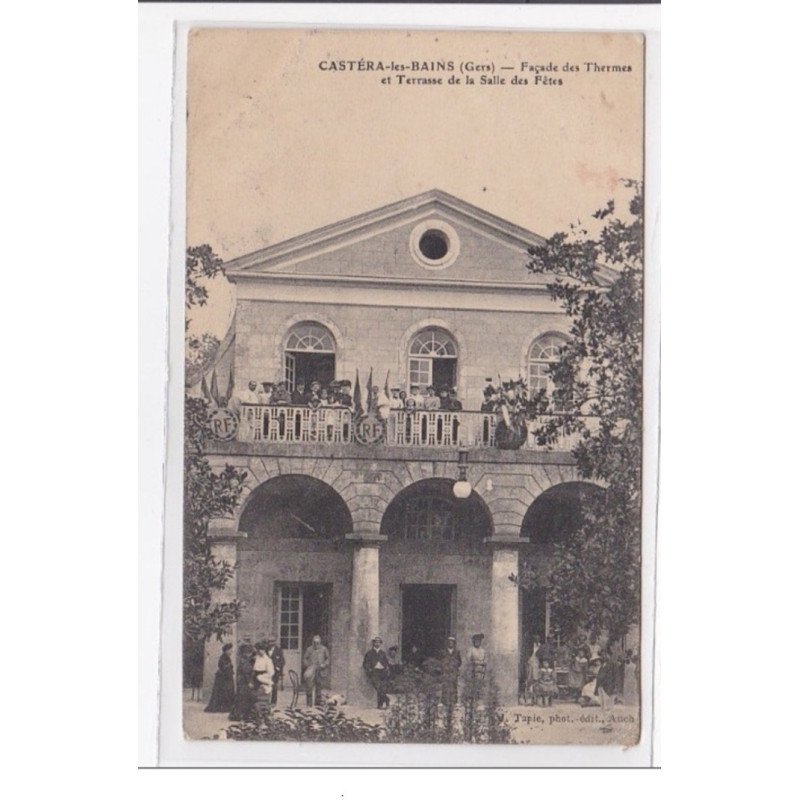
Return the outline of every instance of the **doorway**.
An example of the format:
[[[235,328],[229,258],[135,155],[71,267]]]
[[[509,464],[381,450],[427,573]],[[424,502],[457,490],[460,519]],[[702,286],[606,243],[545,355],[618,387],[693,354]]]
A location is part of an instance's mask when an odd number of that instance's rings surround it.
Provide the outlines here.
[[[520,593],[520,668],[519,672],[522,687],[526,674],[527,662],[532,652],[534,637],[538,637],[540,643],[544,643],[549,636],[550,619],[549,604],[545,590],[540,588],[522,589]]]
[[[287,351],[285,355],[285,376],[291,390],[295,389],[298,384],[303,383],[308,388],[313,381],[318,381],[324,389],[335,379],[335,354],[331,353],[324,354],[308,352],[293,352]]]
[[[436,388],[437,392],[444,387],[451,389],[456,386],[456,370],[457,364],[456,359],[450,358],[434,358],[432,361],[432,380],[431,384]]]
[[[403,661],[408,660],[413,644],[418,648],[420,658],[439,657],[446,646],[447,638],[455,628],[454,609],[455,586],[449,585],[419,584],[406,584],[401,587],[402,597],[402,629],[401,644]]]
[[[302,676],[302,658],[305,651],[311,644],[314,635],[320,635],[322,642],[328,649],[332,661],[330,628],[331,622],[331,584],[313,583],[295,583],[278,586],[279,643],[284,653],[287,675],[290,668]]]

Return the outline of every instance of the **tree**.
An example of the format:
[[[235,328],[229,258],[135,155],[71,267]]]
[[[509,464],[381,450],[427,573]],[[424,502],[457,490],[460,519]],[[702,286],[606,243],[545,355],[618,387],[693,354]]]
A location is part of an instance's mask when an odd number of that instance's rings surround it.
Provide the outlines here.
[[[568,541],[555,545],[553,564],[548,577],[555,612],[590,629],[607,632],[614,642],[639,620],[641,543],[643,277],[643,203],[641,182],[623,181],[631,194],[625,214],[619,215],[613,199],[593,215],[598,229],[593,235],[579,223],[530,249],[529,272],[556,275],[548,287],[551,297],[560,303],[571,320],[570,336],[549,372],[554,386],[551,398],[540,392],[534,400],[534,415],[557,411],[534,430],[539,443],[553,443],[560,434],[577,433],[578,442],[573,451],[581,477],[603,484],[605,491],[584,495],[580,525]]]
[[[185,396],[184,421],[184,640],[188,650],[215,637],[220,640],[231,632],[232,624],[239,618],[239,602],[220,603],[214,601],[214,592],[224,588],[233,575],[234,565],[213,557],[208,536],[209,521],[213,518],[226,516],[234,511],[244,486],[245,473],[228,464],[220,471],[214,471],[204,454],[210,433],[207,423],[209,408],[207,399]],[[203,282],[221,272],[222,262],[208,245],[186,249],[186,330],[189,325],[189,312],[193,307],[206,304],[209,295]],[[197,365],[198,352],[205,353],[218,345],[217,339],[207,334],[199,337],[187,335],[187,370]]]

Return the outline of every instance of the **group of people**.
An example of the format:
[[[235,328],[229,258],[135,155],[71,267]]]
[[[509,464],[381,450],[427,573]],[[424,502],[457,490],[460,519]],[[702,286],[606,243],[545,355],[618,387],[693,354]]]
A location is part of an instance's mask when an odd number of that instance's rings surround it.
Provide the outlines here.
[[[532,652],[528,661],[524,700],[535,705],[550,706],[554,698],[563,696],[577,702],[582,706],[600,706],[604,709],[610,704],[621,702],[632,705],[636,704],[638,691],[638,675],[636,659],[631,650],[612,652],[601,646],[597,636],[580,634],[569,645],[559,646],[552,639],[542,643],[538,637],[534,637]],[[564,678],[560,684],[558,678],[559,672]]]
[[[318,379],[307,383],[300,381],[292,389],[288,381],[272,382],[249,381],[247,389],[234,395],[233,406],[252,405],[353,408],[352,381],[345,379],[331,381],[325,386]],[[365,404],[385,419],[392,410],[408,411],[427,410],[459,411],[463,410],[456,387],[412,384],[407,392],[398,387],[384,388],[373,385]],[[494,387],[492,378],[486,378],[481,411],[485,413],[501,413],[503,409],[512,414],[528,410],[531,404],[524,379],[501,382],[499,387]]]
[[[298,382],[292,390],[286,380],[276,383],[250,381],[247,389],[234,395],[234,410],[243,405],[298,406],[314,408],[325,407],[353,409],[352,383],[348,380],[333,380],[325,387],[317,379],[308,383]],[[419,410],[434,410],[457,411],[463,410],[455,387],[442,386],[438,388],[431,385],[426,388],[413,384],[408,394],[397,386],[387,390],[373,385],[366,403],[368,409],[374,409],[379,416],[386,419],[393,410],[412,412]]]
[[[254,709],[267,710],[276,704],[285,666],[285,658],[276,638],[271,636],[254,645],[240,644],[235,676],[231,655],[233,645],[225,644],[219,660],[211,695],[206,712],[228,712],[231,720],[243,720],[248,718]],[[330,662],[330,654],[319,635],[315,635],[304,653],[302,683],[305,690],[307,706],[318,705],[321,700],[321,690],[325,682]]]
[[[292,390],[286,380],[276,383],[251,380],[247,389],[234,397],[237,405],[302,406],[314,408],[322,407],[343,408],[353,408],[353,398],[351,394],[352,383],[348,380],[332,381],[326,386],[316,380],[309,383],[298,382]]]
[[[449,636],[441,653],[435,658],[425,658],[417,646],[412,644],[404,662],[399,659],[399,647],[393,646],[384,652],[382,638],[377,636],[372,639],[372,646],[366,653],[363,660],[363,668],[370,683],[377,692],[377,709],[388,708],[390,701],[389,695],[395,687],[397,678],[404,673],[426,672],[437,675],[441,680],[442,703],[448,706],[454,706],[458,700],[458,686],[459,676],[462,665],[462,656],[456,645],[455,637]],[[488,660],[486,651],[483,647],[484,634],[480,633],[472,636],[472,645],[467,654],[467,667],[471,676],[481,681],[486,675]]]

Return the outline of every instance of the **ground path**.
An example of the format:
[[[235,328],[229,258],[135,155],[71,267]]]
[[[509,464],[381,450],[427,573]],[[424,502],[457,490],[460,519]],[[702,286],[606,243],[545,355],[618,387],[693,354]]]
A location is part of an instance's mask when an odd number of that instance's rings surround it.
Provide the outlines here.
[[[638,709],[628,706],[617,705],[604,711],[595,707],[583,709],[574,703],[558,703],[550,707],[512,706],[505,709],[507,719],[511,727],[513,742],[523,744],[635,744],[638,738]],[[213,738],[216,734],[222,736],[229,723],[226,713],[204,713],[205,702],[192,701],[184,699],[184,728],[189,739]],[[358,717],[369,724],[380,724],[387,712],[372,708],[358,708],[344,705],[342,709],[349,717]],[[291,691],[279,692],[278,708],[288,707],[291,697]],[[305,702],[301,695],[300,704]]]

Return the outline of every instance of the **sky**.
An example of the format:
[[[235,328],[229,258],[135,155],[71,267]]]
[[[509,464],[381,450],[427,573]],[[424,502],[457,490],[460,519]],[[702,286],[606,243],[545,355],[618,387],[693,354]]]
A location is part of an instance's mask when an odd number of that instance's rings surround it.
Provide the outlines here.
[[[620,178],[641,178],[643,122],[643,41],[638,35],[505,32],[381,31],[195,29],[190,35],[187,158],[187,245],[209,244],[225,261],[314,229],[436,187],[546,237],[585,217],[618,192]],[[224,335],[232,312],[235,289],[221,279],[212,282],[209,306],[192,313],[192,330]],[[442,85],[399,85],[397,71],[321,69],[334,61],[400,63],[453,61],[453,71],[405,70],[404,77],[442,78]],[[586,68],[586,63],[632,67],[629,71]],[[535,73],[522,64],[552,67],[539,73],[541,82],[534,85]],[[580,70],[565,72],[567,62]],[[513,76],[529,84],[510,83]],[[476,82],[466,86],[467,74]]]

